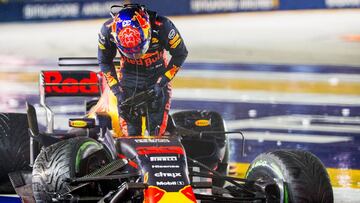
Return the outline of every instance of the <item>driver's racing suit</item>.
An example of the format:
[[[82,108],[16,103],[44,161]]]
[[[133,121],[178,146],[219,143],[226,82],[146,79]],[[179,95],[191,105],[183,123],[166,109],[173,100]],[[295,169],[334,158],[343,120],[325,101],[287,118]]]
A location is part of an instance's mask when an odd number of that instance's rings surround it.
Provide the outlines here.
[[[106,79],[109,86],[118,99],[118,105],[122,101],[138,92],[144,91],[154,87],[156,83],[163,88],[157,100],[157,106],[149,110],[150,135],[158,134],[163,135],[166,128],[170,106],[171,88],[170,82],[184,62],[188,53],[183,40],[178,31],[171,21],[166,17],[158,15],[152,11],[147,11],[150,17],[151,27],[151,42],[148,51],[139,59],[131,59],[126,57],[120,53],[120,70],[117,72],[114,66],[113,60],[117,52],[117,48],[111,33],[112,18],[104,23],[99,34],[98,59],[100,67]],[[141,118],[129,119],[128,112],[124,112],[118,107],[121,127],[123,135],[141,135]],[[169,62],[166,61],[166,54],[165,50],[169,51],[171,58]]]

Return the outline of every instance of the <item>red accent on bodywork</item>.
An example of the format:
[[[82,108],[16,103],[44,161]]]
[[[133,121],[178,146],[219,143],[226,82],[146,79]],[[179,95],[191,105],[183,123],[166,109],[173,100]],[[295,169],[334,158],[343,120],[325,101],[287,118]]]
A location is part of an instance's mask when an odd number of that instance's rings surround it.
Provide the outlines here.
[[[189,199],[195,203],[197,202],[196,199],[195,194],[194,196],[193,190],[191,186],[192,185],[189,185],[180,190],[181,193],[183,194]]]
[[[144,190],[144,203],[156,203],[160,201],[163,196],[166,192],[165,191],[160,189],[156,187],[151,187],[151,186]]]
[[[184,151],[182,147],[176,146],[166,146],[160,147],[148,146],[146,147],[137,147],[136,149],[139,155],[157,154],[178,154],[183,155],[184,153]]]
[[[127,160],[130,162],[128,162],[130,166],[131,166],[137,169],[139,168],[137,164],[133,161],[131,160]],[[122,154],[119,153],[118,156],[120,159],[126,159],[126,156]]]

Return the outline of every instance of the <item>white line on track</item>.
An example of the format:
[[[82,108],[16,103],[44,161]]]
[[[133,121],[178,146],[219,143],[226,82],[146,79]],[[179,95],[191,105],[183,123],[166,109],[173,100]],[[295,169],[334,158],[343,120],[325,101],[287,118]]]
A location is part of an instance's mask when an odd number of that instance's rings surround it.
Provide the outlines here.
[[[360,96],[348,95],[324,94],[306,93],[286,93],[280,92],[258,91],[246,91],[238,90],[218,89],[196,88],[178,88],[173,91],[173,98],[177,99],[195,101],[204,101],[227,102],[250,102],[266,103],[275,104],[279,103],[294,104],[300,104],[323,105],[354,105],[359,106]]]
[[[310,143],[323,144],[328,143],[345,142],[352,141],[352,137],[342,136],[337,136],[315,135],[298,134],[278,133],[269,133],[263,132],[265,133],[255,132],[243,132],[246,140],[256,140],[260,142],[269,141],[293,142],[298,143]],[[233,135],[229,135],[229,138],[234,139],[242,139],[242,136],[235,134],[231,134]]]
[[[351,82],[360,82],[360,74],[349,74],[317,73],[298,73],[294,72],[290,73],[282,72],[266,72],[248,71],[226,70],[191,70],[181,69],[179,73],[178,77],[190,77],[203,78],[226,79],[240,79],[265,80],[298,81],[317,81],[328,82],[331,84],[335,84],[335,82],[344,82],[342,81]]]
[[[360,133],[360,127],[359,129],[360,121],[360,117],[338,117],[336,122],[334,118],[332,121],[337,123],[340,125],[320,124],[311,124],[312,119],[318,119],[318,117],[307,116],[301,115],[288,115],[286,116],[274,116],[262,118],[247,119],[241,120],[231,120],[226,122],[227,127],[230,129],[238,129],[253,128],[267,130],[267,129],[278,130],[289,130],[287,131],[296,130],[316,131],[327,132],[352,133]]]

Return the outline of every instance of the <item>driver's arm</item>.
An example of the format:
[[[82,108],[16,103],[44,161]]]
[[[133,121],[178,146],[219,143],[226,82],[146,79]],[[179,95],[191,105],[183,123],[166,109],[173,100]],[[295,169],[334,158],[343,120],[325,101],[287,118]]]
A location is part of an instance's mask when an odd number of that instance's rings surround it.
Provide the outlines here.
[[[162,24],[160,30],[160,40],[163,44],[166,50],[170,52],[171,58],[169,62],[163,75],[159,78],[158,83],[162,86],[166,85],[168,82],[172,80],[184,62],[188,54],[184,41],[179,32],[175,26],[168,18],[164,17],[159,17]]]
[[[111,22],[108,21],[103,25],[99,34],[98,47],[98,60],[100,68],[105,77],[110,88],[115,95],[116,95],[120,92],[119,83],[113,61],[114,57],[115,58],[117,51],[115,43],[111,42],[110,38],[111,38],[110,30],[108,26]]]

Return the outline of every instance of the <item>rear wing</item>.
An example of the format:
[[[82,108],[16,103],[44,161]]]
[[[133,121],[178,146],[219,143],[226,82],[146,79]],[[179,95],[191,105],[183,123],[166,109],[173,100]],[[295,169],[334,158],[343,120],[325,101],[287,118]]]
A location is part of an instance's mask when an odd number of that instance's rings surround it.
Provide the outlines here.
[[[61,67],[77,67],[81,70],[53,70],[41,71],[39,76],[40,96],[40,105],[43,106],[46,112],[47,129],[47,133],[53,133],[54,127],[54,113],[46,103],[46,99],[50,97],[93,97],[97,97],[101,96],[101,75],[96,72],[88,70],[84,70],[85,67],[97,69],[98,65],[97,58],[95,57],[63,57],[59,59],[58,65]],[[119,60],[113,62],[116,64],[120,64]]]
[[[58,60],[58,65],[61,66],[74,67],[79,66],[77,67],[86,66],[94,66],[98,67],[99,63],[98,64],[98,59],[95,57],[60,57]],[[120,60],[119,58],[115,58],[113,61],[115,66],[119,66],[120,64]]]
[[[92,97],[100,96],[101,92],[100,91],[100,80],[97,73],[92,71],[73,71],[69,70],[67,71],[42,71],[40,74],[40,92],[43,97],[66,96],[94,96]]]
[[[46,112],[47,129],[47,133],[53,133],[54,125],[54,113],[46,103],[46,99],[50,97],[65,97],[69,96],[74,97],[78,96],[89,97],[98,97],[101,95],[100,86],[101,82],[99,77],[97,73],[92,71],[82,71],[69,70],[65,71],[41,71],[39,79],[40,87],[40,105],[43,106]]]

